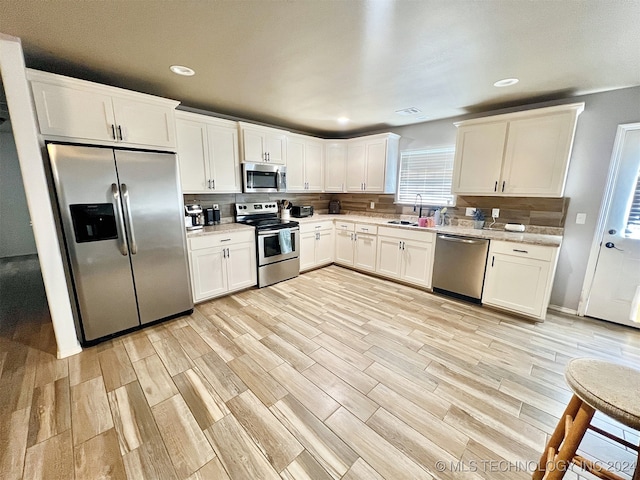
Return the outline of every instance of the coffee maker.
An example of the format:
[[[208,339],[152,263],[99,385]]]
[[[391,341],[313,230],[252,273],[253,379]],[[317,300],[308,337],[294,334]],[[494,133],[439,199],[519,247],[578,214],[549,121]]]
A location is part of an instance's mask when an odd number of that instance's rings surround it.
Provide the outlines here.
[[[185,226],[188,231],[196,230],[204,228],[201,222],[202,209],[201,205],[195,204],[185,205]]]

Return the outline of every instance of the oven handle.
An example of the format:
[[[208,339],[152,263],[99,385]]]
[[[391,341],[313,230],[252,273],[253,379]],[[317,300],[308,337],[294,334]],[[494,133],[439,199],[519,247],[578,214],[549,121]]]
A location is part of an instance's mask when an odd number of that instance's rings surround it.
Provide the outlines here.
[[[281,229],[276,229],[274,230],[259,230],[258,233],[259,236],[263,235],[278,234]],[[289,229],[293,232],[295,232],[299,231],[299,227],[293,227]]]

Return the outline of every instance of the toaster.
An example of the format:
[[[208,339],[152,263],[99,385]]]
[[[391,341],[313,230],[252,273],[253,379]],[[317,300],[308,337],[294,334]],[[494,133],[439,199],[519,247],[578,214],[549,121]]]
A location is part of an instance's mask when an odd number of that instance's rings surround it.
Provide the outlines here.
[[[308,205],[306,206],[293,206],[291,209],[291,213],[289,214],[293,217],[297,218],[308,217],[313,215],[314,211],[313,207]]]

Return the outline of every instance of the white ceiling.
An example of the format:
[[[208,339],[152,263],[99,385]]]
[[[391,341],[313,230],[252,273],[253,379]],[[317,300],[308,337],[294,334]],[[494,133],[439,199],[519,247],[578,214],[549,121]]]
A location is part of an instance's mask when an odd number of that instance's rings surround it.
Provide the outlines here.
[[[28,66],[180,100],[187,106],[319,134],[345,134],[390,127],[555,98],[640,85],[640,0],[529,1],[525,0],[384,0],[368,1],[294,0],[80,1],[0,0],[0,32],[21,37]],[[168,71],[171,64],[187,65],[197,71],[195,77],[179,77]],[[506,77],[519,77],[519,85],[498,89],[492,83]],[[424,113],[409,117],[398,116],[394,111],[415,106]],[[352,119],[345,127],[335,122],[340,115]]]

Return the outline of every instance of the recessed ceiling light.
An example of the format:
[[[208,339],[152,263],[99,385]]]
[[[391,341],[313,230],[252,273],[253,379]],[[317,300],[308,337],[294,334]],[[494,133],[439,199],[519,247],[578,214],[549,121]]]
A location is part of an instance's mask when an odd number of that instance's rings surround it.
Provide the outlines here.
[[[195,72],[194,70],[188,67],[179,65],[174,65],[170,67],[170,69],[173,73],[184,76],[192,76],[196,73]]]
[[[349,118],[345,117],[339,117],[337,120],[338,123],[342,124],[346,124],[350,121]]]
[[[404,116],[415,115],[423,112],[417,108],[415,107],[410,107],[408,108],[407,108],[395,111],[395,113]]]
[[[514,85],[518,83],[520,79],[514,78],[507,78],[495,82],[494,85],[496,87],[505,87]]]

